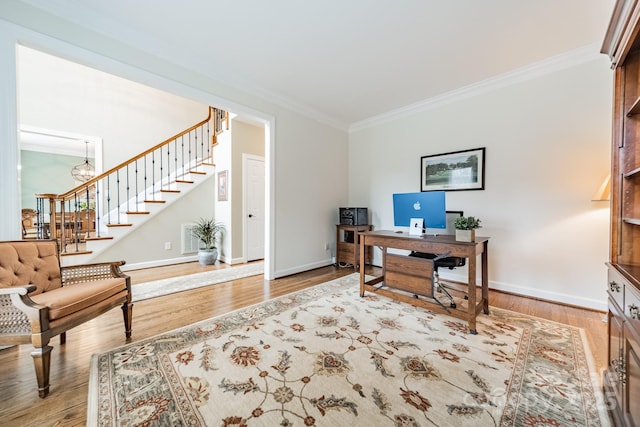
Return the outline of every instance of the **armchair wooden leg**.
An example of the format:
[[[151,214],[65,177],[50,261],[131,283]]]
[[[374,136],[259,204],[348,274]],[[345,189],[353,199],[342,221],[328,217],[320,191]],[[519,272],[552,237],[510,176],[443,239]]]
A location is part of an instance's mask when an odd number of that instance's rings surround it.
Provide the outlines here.
[[[132,315],[133,303],[125,302],[122,306],[123,315],[124,319],[125,330],[125,334],[127,339],[131,337],[132,317]]]
[[[39,397],[44,398],[48,395],[49,391],[50,356],[52,347],[48,345],[44,345],[43,347],[36,347],[31,353],[32,358],[33,356],[38,386]]]
[[[63,332],[59,335],[60,339],[60,344],[62,345],[66,343],[66,332]]]

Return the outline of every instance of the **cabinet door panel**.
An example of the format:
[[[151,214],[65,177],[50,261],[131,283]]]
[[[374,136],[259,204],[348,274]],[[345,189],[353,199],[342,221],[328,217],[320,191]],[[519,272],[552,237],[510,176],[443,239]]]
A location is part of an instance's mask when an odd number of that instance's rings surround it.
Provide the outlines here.
[[[610,402],[611,407],[608,409],[613,412],[613,416],[616,418],[622,417],[622,406],[623,390],[624,384],[621,377],[621,371],[623,370],[622,361],[623,352],[622,329],[624,318],[616,305],[609,299],[608,327],[609,331],[608,335],[609,337],[609,367],[605,373],[606,381],[605,380],[607,397],[615,399]]]
[[[636,334],[624,324],[625,362],[626,373],[624,406],[625,410],[625,417],[627,425],[632,426],[640,426],[640,399],[637,398],[640,396],[640,343]]]
[[[622,367],[623,345],[622,336],[623,320],[622,316],[614,306],[610,304],[610,310],[608,313],[608,331],[609,341],[608,345],[609,349],[609,367],[608,369],[610,373],[609,378],[610,383],[614,390],[619,402],[621,403],[623,382],[620,379],[620,371]]]

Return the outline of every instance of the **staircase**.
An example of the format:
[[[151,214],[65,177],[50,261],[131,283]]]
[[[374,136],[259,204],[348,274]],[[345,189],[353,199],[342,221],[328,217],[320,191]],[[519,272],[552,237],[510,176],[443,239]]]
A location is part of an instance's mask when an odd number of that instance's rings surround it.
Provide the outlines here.
[[[63,194],[36,194],[37,208],[38,239],[54,239],[58,241],[63,265],[75,265],[89,262],[119,239],[128,234],[192,190],[210,174],[214,172],[213,151],[218,133],[223,132],[223,124],[228,130],[228,113],[209,106],[208,117],[182,132],[93,178]]]

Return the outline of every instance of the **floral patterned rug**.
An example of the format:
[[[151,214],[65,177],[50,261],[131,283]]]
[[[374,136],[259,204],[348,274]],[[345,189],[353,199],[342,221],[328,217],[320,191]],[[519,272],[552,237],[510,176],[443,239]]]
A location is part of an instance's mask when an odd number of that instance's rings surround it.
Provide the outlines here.
[[[93,356],[89,392],[88,425],[113,426],[508,426],[608,426],[601,394],[595,383],[598,374],[590,369],[588,352],[580,329],[493,308],[490,314],[478,316],[478,335],[467,334],[466,322],[369,293],[360,298],[357,273],[343,278]]]

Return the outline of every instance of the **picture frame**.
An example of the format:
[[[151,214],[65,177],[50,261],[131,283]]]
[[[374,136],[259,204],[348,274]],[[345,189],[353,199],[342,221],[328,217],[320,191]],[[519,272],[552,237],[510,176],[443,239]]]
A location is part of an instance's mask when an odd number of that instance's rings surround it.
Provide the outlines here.
[[[484,190],[485,186],[485,147],[478,148],[432,155],[422,156],[420,165],[421,169],[421,191],[442,191],[471,190]]]
[[[217,186],[217,195],[218,201],[228,201],[228,170],[218,172],[217,181],[218,185]]]

